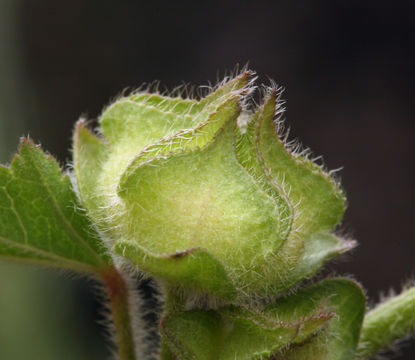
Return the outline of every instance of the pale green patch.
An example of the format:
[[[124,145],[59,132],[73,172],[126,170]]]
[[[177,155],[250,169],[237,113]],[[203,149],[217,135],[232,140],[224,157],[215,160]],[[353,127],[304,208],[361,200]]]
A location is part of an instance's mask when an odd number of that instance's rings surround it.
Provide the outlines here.
[[[267,258],[273,255],[285,240],[280,235],[279,210],[274,200],[261,191],[252,179],[237,162],[234,155],[232,142],[235,116],[233,117],[210,145],[204,149],[153,160],[138,168],[134,174],[134,183],[130,191],[126,190],[123,198],[128,209],[130,219],[134,219],[129,226],[129,239],[139,239],[139,244],[155,253],[172,253],[199,246],[207,250],[223,264],[236,287],[243,288],[249,283],[250,288],[257,287],[259,281],[265,282],[260,272],[254,271],[266,265]],[[161,236],[169,240],[164,242],[158,241]]]

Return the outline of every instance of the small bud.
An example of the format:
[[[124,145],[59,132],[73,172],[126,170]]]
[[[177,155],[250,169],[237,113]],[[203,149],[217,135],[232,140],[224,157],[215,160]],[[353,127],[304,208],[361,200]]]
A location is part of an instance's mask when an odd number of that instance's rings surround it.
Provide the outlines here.
[[[253,88],[248,71],[225,83],[201,101],[190,99],[172,98],[144,92],[121,98],[104,111],[100,120],[100,137],[89,132],[82,121],[77,124],[74,140],[74,167],[80,197],[89,215],[109,240],[109,245],[118,254],[136,265],[139,269],[171,284],[228,299],[241,298],[245,296],[275,294],[314,274],[326,260],[351,248],[353,243],[337,238],[330,232],[341,220],[345,207],[343,194],[338,184],[319,166],[300,154],[290,151],[275,131],[275,117],[281,113],[276,89],[268,89],[263,104],[253,112],[246,105]]]

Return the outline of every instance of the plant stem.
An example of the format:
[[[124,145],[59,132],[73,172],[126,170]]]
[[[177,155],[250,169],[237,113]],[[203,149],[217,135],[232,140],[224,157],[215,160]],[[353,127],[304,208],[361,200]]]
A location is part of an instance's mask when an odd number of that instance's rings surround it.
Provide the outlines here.
[[[171,315],[177,312],[183,311],[185,307],[185,297],[174,287],[166,287],[165,292],[164,305],[163,318],[169,315]],[[166,341],[162,335],[161,339],[160,360],[176,360],[176,356],[174,354],[167,345]]]
[[[119,360],[136,360],[135,349],[129,305],[128,296],[128,286],[121,272],[114,267],[109,267],[100,273],[102,280],[106,286],[110,304],[115,331],[116,343],[118,350],[118,354]]]
[[[383,349],[391,345],[397,340],[415,331],[415,287],[412,287],[399,295],[379,305],[367,314],[364,320],[358,351],[359,358],[367,358],[375,355]]]

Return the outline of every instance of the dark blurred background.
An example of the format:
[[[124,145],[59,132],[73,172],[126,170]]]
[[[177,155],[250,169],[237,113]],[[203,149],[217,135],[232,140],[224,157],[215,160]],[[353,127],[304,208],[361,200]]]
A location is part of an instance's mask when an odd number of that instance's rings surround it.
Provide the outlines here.
[[[103,106],[125,88],[133,89],[143,83],[158,80],[170,89],[184,82],[202,85],[213,82],[236,64],[247,64],[257,72],[262,83],[270,77],[285,88],[284,98],[288,101],[286,116],[293,137],[297,137],[317,155],[324,155],[325,162],[330,169],[344,167],[340,173],[349,204],[342,229],[344,233],[357,239],[360,245],[351,256],[328,267],[327,273],[350,274],[364,285],[371,302],[376,302],[380,292],[394,288],[397,292],[405,281],[415,276],[415,193],[414,138],[415,50],[415,5],[408,1],[272,1],[172,2],[81,0],[62,1],[0,0],[0,158],[7,163],[17,148],[19,136],[28,134],[63,163],[70,160],[71,133],[74,123],[81,113],[93,119],[98,117]],[[6,360],[104,359],[109,354],[96,319],[101,319],[99,303],[85,280],[67,277],[29,267],[12,266],[2,263],[0,267],[0,358]],[[415,359],[415,341],[403,350],[400,359]]]

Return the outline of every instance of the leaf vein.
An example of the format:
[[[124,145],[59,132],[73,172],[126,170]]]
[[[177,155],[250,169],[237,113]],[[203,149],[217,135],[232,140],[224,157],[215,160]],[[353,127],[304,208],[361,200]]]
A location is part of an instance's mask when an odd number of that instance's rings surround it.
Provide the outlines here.
[[[58,215],[59,216],[70,233],[72,233],[75,238],[88,249],[88,251],[100,262],[98,263],[104,264],[104,261],[100,255],[93,249],[91,247],[84,239],[68,220],[62,211],[62,210],[49,186],[47,181],[45,179],[43,174],[38,167],[36,160],[37,159],[33,159],[32,154],[28,155],[32,158],[32,162],[33,166],[38,173],[41,180],[41,185],[43,185],[50,197]]]
[[[92,271],[93,267],[84,263],[71,259],[66,258],[62,256],[52,253],[46,251],[32,246],[28,244],[22,244],[12,240],[0,236],[0,242],[8,246],[18,248],[18,249],[34,253],[39,256],[46,258],[52,263],[57,262],[59,265],[60,263],[73,264],[75,268],[82,268],[87,270]],[[10,256],[7,256],[6,259],[10,259]]]

